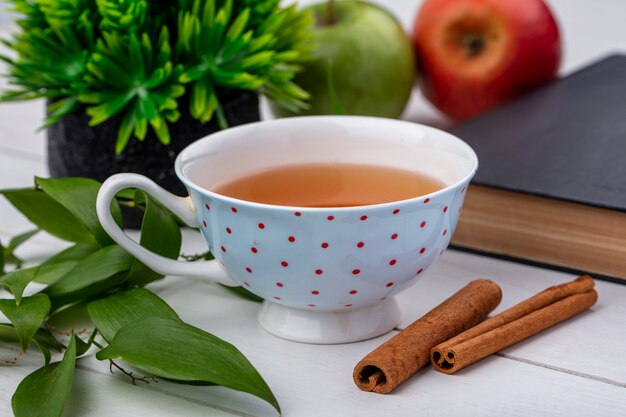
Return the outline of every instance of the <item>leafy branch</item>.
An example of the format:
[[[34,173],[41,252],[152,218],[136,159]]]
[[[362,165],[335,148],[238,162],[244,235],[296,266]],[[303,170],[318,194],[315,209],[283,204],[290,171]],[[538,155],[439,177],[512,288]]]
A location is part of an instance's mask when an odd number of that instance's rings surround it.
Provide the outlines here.
[[[164,277],[150,269],[113,242],[101,227],[96,216],[95,203],[100,184],[96,181],[82,178],[47,179],[35,178],[35,187],[0,191],[15,208],[22,212],[37,228],[14,238],[0,250],[0,284],[13,295],[13,299],[0,299],[0,310],[11,323],[0,323],[0,342],[20,345],[20,352],[26,352],[33,344],[44,355],[44,366],[27,376],[19,385],[12,399],[13,410],[16,416],[61,416],[72,385],[75,362],[93,346],[97,348],[96,358],[109,363],[130,377],[132,382],[144,380],[125,370],[116,361],[121,360],[149,375],[185,384],[218,385],[249,393],[267,401],[280,412],[279,404],[267,384],[249,361],[232,345],[204,331],[183,322],[172,308],[158,296],[143,287]],[[131,195],[125,193],[121,200],[144,211],[140,244],[163,256],[174,259],[180,256],[181,231],[174,215],[140,190]],[[25,268],[13,251],[40,230],[72,243],[70,247],[57,253],[38,265]],[[85,305],[93,328],[87,341],[83,341],[73,329],[70,333],[67,347],[55,337],[51,329],[66,339],[65,332],[59,331],[49,322],[55,315]],[[34,295],[24,296],[24,289],[32,282],[44,283],[44,288]],[[51,350],[66,351],[60,362],[51,363]],[[122,224],[118,201],[112,203],[113,217]],[[255,300],[254,296],[239,287],[236,294]]]

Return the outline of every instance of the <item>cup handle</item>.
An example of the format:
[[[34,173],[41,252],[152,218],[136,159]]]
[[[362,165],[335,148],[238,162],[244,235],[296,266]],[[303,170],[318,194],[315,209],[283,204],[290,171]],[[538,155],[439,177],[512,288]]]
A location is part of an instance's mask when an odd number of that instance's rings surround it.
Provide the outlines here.
[[[135,188],[145,191],[178,216],[187,226],[196,227],[196,221],[193,210],[188,198],[180,197],[170,193],[145,176],[134,174],[127,173],[113,175],[103,183],[98,193],[96,207],[99,220],[104,229],[114,241],[131,254],[156,272],[166,275],[190,276],[208,278],[218,283],[230,286],[235,286],[239,285],[229,277],[220,264],[216,260],[208,261],[185,262],[170,259],[156,254],[141,246],[133,240],[117,225],[112,216],[110,209],[111,203],[116,194],[120,191],[127,188]]]

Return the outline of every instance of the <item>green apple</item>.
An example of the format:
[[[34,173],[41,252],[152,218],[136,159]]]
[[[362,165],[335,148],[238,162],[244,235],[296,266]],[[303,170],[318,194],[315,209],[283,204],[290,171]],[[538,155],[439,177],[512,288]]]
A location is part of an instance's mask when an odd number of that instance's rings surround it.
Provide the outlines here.
[[[273,113],[279,117],[296,115],[341,114],[378,116],[394,118],[400,116],[409,98],[415,77],[415,59],[412,44],[399,22],[388,12],[375,5],[361,1],[346,0],[337,2],[322,3],[310,6],[316,18],[312,36],[317,47],[312,60],[305,62],[303,71],[297,75],[294,81],[311,94],[310,108],[296,114],[272,104]]]

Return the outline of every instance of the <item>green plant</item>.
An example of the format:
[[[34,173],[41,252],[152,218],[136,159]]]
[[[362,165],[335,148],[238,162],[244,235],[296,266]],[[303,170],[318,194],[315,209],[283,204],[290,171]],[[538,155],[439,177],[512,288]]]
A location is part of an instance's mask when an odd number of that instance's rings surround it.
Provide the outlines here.
[[[308,38],[308,30],[313,20],[308,12],[298,11],[295,6],[281,7],[277,0],[7,0],[21,17],[17,21],[20,30],[3,43],[15,52],[14,57],[0,56],[8,65],[8,79],[13,88],[0,96],[3,101],[45,98],[51,101],[45,126],[53,124],[70,113],[83,109],[91,116],[90,124],[95,126],[117,115],[122,117],[117,138],[116,152],[121,153],[132,135],[143,141],[150,124],[162,144],[170,143],[168,124],[178,121],[182,105],[188,105],[190,114],[204,124],[216,116],[222,128],[227,125],[220,106],[220,99],[234,90],[253,90],[292,110],[306,107],[307,93],[292,82],[301,62],[307,58],[313,47]]]
[[[0,299],[0,311],[9,321],[0,324],[0,342],[15,344],[25,353],[32,345],[44,354],[44,365],[21,381],[11,401],[15,416],[61,416],[71,388],[75,365],[93,344],[98,350],[96,357],[130,376],[132,382],[163,378],[178,383],[200,385],[220,385],[254,395],[266,401],[280,412],[278,403],[269,387],[250,362],[231,344],[184,322],[166,302],[144,287],[164,277],[148,268],[112,241],[99,224],[95,210],[96,198],[100,185],[97,181],[81,178],[36,179],[34,188],[0,190],[1,194],[38,228],[10,239],[5,248],[0,241],[0,286],[11,292],[14,298]],[[177,220],[173,214],[142,192],[129,190],[112,203],[112,214],[120,222],[120,205],[144,211],[140,244],[163,256],[176,259],[180,254],[181,234]],[[13,252],[39,230],[74,244],[37,265],[22,269],[22,261]],[[91,321],[84,341],[81,334],[73,334],[68,338],[55,326],[63,316],[72,317],[86,310]],[[120,368],[119,361],[123,361],[153,377],[136,377]],[[36,294],[24,297],[24,290],[31,281],[43,284]],[[234,292],[253,301],[260,299],[238,286]],[[51,363],[51,350],[66,351],[60,361]]]

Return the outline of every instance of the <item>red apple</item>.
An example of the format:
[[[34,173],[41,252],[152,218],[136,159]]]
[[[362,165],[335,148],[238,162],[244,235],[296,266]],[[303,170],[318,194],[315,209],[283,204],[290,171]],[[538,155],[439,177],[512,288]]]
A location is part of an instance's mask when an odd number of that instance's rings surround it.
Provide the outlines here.
[[[415,20],[414,37],[422,78],[422,88],[426,97],[444,113],[457,120],[465,120],[485,111],[519,94],[538,86],[555,77],[560,63],[561,47],[558,27],[554,17],[543,0],[425,0]]]

